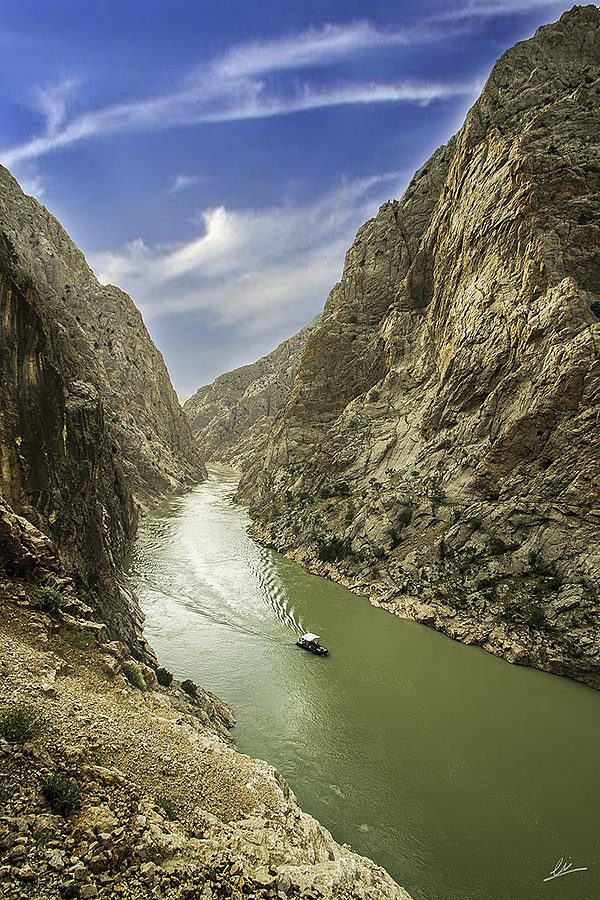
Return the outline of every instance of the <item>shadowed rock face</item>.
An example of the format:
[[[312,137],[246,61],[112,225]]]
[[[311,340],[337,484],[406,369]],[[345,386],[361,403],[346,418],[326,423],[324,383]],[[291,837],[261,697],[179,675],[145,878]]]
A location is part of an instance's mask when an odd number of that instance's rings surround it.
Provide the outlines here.
[[[57,221],[33,199],[24,195],[7,170],[0,167],[0,482],[3,501],[0,534],[3,565],[15,570],[42,568],[55,572],[57,551],[64,570],[83,589],[88,602],[109,624],[113,633],[137,643],[142,616],[120,580],[120,562],[135,533],[139,508],[204,476],[204,469],[162,361],[129,297],[113,287],[102,287]],[[39,532],[33,543],[40,553],[31,550],[32,531],[18,550],[18,536],[25,534],[19,515],[29,521]],[[49,549],[40,532],[52,541]]]
[[[241,367],[219,377],[210,385],[202,387],[183,406],[198,446],[202,448],[207,459],[223,462],[242,469],[263,458],[270,429],[276,414],[287,396],[308,339],[317,328],[321,319],[320,315],[295,336],[282,343],[271,353],[253,364]]]
[[[599,565],[598,349],[600,342],[600,189],[599,106],[600,10],[592,6],[575,8],[502,56],[460,132],[416,173],[402,200],[388,203],[361,228],[347,256],[342,280],[329,295],[320,328],[310,336],[290,393],[275,422],[264,459],[252,466],[241,481],[240,498],[251,502],[255,536],[322,573],[341,580],[400,615],[415,618],[516,661],[567,674],[600,688],[597,580]]]

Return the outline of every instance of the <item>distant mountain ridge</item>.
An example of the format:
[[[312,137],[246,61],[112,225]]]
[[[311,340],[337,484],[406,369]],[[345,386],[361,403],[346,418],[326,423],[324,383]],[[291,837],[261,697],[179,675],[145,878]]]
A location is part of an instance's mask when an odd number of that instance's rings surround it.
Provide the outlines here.
[[[310,335],[289,394],[276,417],[265,454],[246,467],[238,498],[250,504],[254,537],[320,573],[338,579],[398,615],[418,620],[514,661],[566,674],[600,688],[599,598],[600,458],[598,452],[600,313],[600,9],[592,5],[575,8],[502,55],[459,133],[417,172],[402,199],[387,203],[360,230],[347,256],[343,276],[328,298],[320,327]]]
[[[321,318],[320,314],[297,334],[282,343],[272,352],[252,364],[241,367],[218,377],[212,384],[200,388],[183,406],[196,440],[207,459],[218,461],[243,469],[264,453],[270,427],[292,384],[304,348],[311,334],[318,328]]]

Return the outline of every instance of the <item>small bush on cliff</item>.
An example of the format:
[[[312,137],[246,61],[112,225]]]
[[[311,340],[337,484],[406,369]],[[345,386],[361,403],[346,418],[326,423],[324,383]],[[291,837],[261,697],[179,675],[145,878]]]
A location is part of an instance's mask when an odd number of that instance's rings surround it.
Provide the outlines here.
[[[81,790],[79,784],[73,779],[61,774],[57,774],[45,777],[41,784],[41,789],[45,799],[48,804],[53,811],[62,815],[66,816],[77,810],[81,807]]]
[[[506,621],[512,624],[522,624],[534,630],[551,631],[551,627],[544,609],[533,600],[526,602],[520,602],[513,600],[506,600],[500,616]]]
[[[32,599],[31,604],[37,609],[52,613],[57,612],[62,608],[64,600],[62,592],[56,588],[50,587],[42,587]]]
[[[62,639],[71,646],[80,650],[86,650],[96,646],[96,641],[94,636],[88,632],[76,626],[64,626],[59,630],[59,634]]]
[[[24,743],[35,739],[42,733],[44,721],[38,710],[34,706],[20,703],[11,706],[3,712],[0,718],[0,734],[10,743]]]
[[[147,686],[140,668],[133,660],[129,659],[124,661],[122,664],[123,671],[131,685],[135,687],[141,691],[145,691]]]
[[[197,695],[197,687],[195,683],[189,679],[185,679],[181,684],[181,688],[190,696],[195,698]]]
[[[165,668],[159,667],[155,672],[159,685],[167,687],[171,685],[173,678],[173,674]]]

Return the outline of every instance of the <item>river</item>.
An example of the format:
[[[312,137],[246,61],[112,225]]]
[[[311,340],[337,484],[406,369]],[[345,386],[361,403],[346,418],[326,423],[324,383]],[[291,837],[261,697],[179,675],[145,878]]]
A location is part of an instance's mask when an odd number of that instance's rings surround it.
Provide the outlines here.
[[[304,809],[318,818],[337,838],[385,867],[418,900],[565,900],[600,897],[600,847],[599,798],[600,694],[580,684],[538,671],[510,665],[474,647],[467,647],[416,623],[402,621],[334,583],[309,574],[294,563],[257,545],[247,536],[248,512],[232,503],[237,478],[231,470],[213,466],[210,479],[188,495],[172,500],[144,520],[130,562],[130,573],[146,616],[146,633],[164,667],[215,692],[233,707],[238,721],[233,733],[241,751],[269,761],[285,775]],[[296,634],[303,629],[319,633],[331,654],[324,659],[295,647]],[[560,859],[572,869],[547,882]]]

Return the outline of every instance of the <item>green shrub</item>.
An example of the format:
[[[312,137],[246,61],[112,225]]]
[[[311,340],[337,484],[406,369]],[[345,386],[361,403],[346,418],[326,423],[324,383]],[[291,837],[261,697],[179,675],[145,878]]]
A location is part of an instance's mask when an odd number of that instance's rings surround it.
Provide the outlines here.
[[[32,599],[31,604],[36,608],[48,612],[58,612],[63,605],[64,599],[61,591],[52,587],[42,587]]]
[[[96,646],[96,640],[93,635],[81,628],[68,626],[64,626],[59,632],[60,637],[71,646],[81,650],[86,650]]]
[[[176,820],[179,816],[179,810],[177,804],[172,799],[162,795],[158,795],[155,800],[157,806],[161,808],[169,820]]]
[[[545,610],[534,601],[530,601],[521,603],[515,600],[506,600],[500,614],[502,619],[513,624],[522,624],[532,629],[549,631],[550,627]]]
[[[171,685],[173,678],[173,674],[165,668],[160,667],[155,672],[159,685],[167,687]]]
[[[78,783],[74,780],[62,774],[56,774],[45,777],[41,783],[41,789],[45,799],[48,804],[53,811],[62,815],[66,816],[77,810],[81,807],[81,789]]]
[[[129,659],[122,662],[122,667],[123,671],[131,685],[142,691],[146,690],[147,686],[139,666],[132,660]]]
[[[25,704],[15,704],[3,712],[0,718],[0,733],[9,743],[23,743],[34,739],[40,735],[43,729],[43,720],[38,710],[33,706]]]
[[[197,696],[197,687],[195,683],[190,679],[186,679],[181,683],[181,687],[185,693],[194,698]]]

